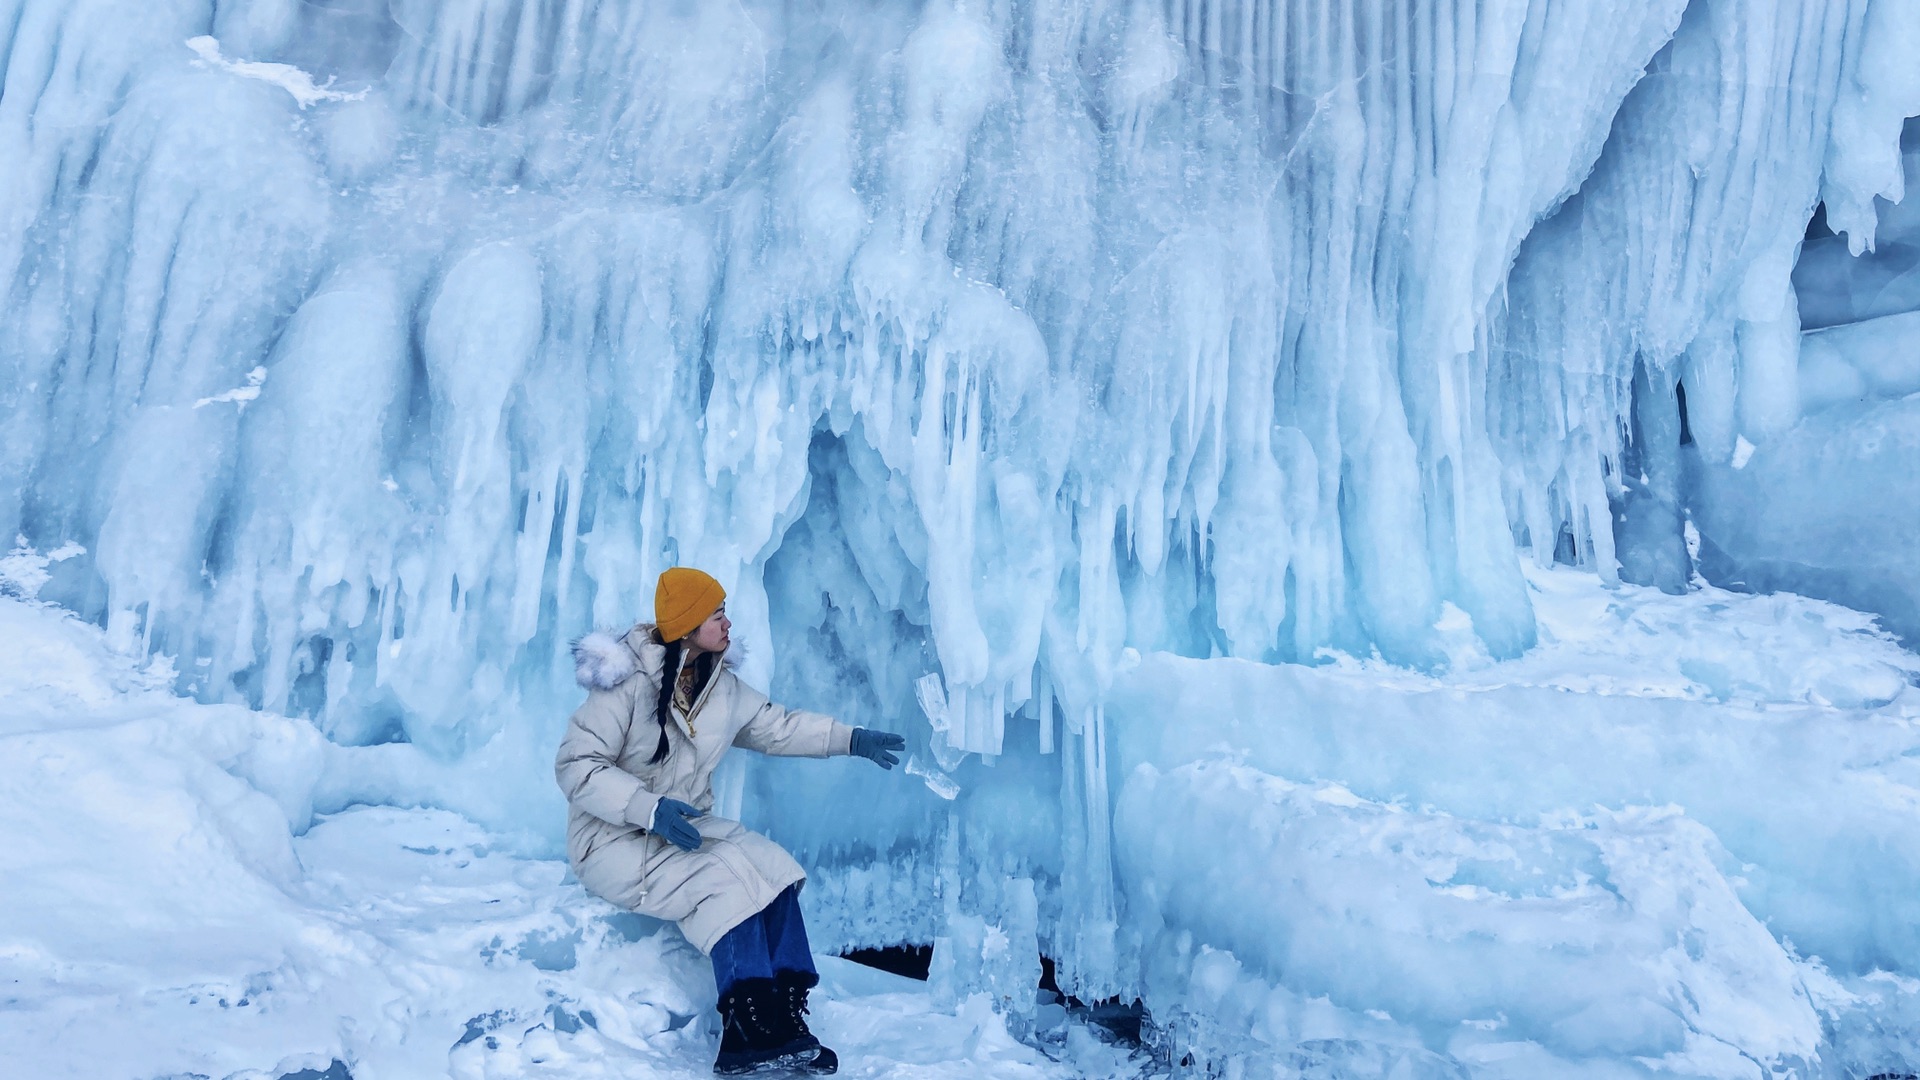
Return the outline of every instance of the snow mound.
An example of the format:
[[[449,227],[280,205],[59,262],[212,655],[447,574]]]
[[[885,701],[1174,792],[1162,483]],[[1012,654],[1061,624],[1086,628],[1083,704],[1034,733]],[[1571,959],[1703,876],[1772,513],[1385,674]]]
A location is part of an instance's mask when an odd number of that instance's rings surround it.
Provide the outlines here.
[[[522,857],[499,835],[445,810],[362,805],[348,776],[376,763],[365,753],[411,747],[338,748],[304,720],[180,699],[163,688],[172,678],[111,650],[102,631],[47,605],[0,598],[0,834],[0,1037],[14,1075],[41,1077],[199,1076],[259,1080],[344,1065],[357,1080],[707,1076],[714,1048],[712,975],[707,960],[665,925],[617,910],[583,892],[560,861]],[[1060,1079],[1076,1073],[1012,1038],[985,998],[953,1004],[918,984],[823,957],[824,986],[814,1025],[854,1075]]]
[[[1664,1075],[1753,1077],[1756,1062],[1803,1077],[1850,1053],[1884,1071],[1916,1062],[1911,991],[1866,976],[1920,969],[1920,690],[1920,664],[1862,614],[1803,597],[1741,595],[1704,587],[1677,596],[1561,570],[1528,572],[1542,618],[1542,645],[1523,657],[1497,663],[1463,648],[1448,673],[1424,674],[1339,655],[1320,668],[1147,655],[1122,673],[1110,722],[1118,789],[1112,835],[1123,955],[1136,955],[1148,1006],[1197,1060],[1296,1063],[1325,1053],[1329,1038],[1370,1049],[1338,1068],[1407,1068],[1429,1076],[1605,1075],[1626,1060]]]
[[[1814,1056],[1822,1029],[1795,962],[1743,905],[1722,867],[1733,865],[1710,832],[1674,807],[1638,807],[1524,825],[1469,820],[1365,800],[1335,784],[1300,785],[1230,762],[1202,762],[1163,773],[1143,764],[1122,788],[1116,820],[1116,863],[1129,888],[1131,916],[1181,929],[1157,940],[1146,979],[1153,1002],[1175,1003],[1205,1029],[1233,1028],[1286,1045],[1313,1037],[1315,998],[1342,1006],[1349,1021],[1374,1013],[1375,1040],[1441,1046],[1458,1057],[1487,1041],[1520,1044],[1566,1058],[1693,1059],[1703,1054],[1805,1062]]]

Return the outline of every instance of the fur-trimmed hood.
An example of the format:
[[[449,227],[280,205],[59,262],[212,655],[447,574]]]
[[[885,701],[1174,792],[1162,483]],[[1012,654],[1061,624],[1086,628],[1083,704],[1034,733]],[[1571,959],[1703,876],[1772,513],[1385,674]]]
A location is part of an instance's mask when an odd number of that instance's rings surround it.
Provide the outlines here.
[[[611,690],[643,671],[656,677],[665,660],[665,646],[656,641],[653,623],[639,623],[623,634],[608,630],[596,630],[576,640],[572,645],[577,684],[588,690]],[[723,667],[732,668],[744,651],[742,644],[735,641],[721,658]]]
[[[605,630],[596,630],[572,642],[572,647],[577,683],[588,690],[611,690],[641,670],[639,658],[627,645],[622,634]]]

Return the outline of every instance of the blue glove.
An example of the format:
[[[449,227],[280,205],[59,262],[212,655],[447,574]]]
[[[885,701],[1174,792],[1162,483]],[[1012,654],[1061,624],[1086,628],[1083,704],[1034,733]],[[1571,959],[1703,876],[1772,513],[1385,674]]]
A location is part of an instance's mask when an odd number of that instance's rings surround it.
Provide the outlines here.
[[[701,835],[688,819],[702,816],[702,812],[687,803],[669,798],[661,798],[658,802],[648,830],[687,851],[697,850],[702,841]]]
[[[904,737],[894,733],[856,727],[852,732],[850,750],[851,755],[864,757],[890,771],[900,760],[892,751],[904,750],[906,743]]]

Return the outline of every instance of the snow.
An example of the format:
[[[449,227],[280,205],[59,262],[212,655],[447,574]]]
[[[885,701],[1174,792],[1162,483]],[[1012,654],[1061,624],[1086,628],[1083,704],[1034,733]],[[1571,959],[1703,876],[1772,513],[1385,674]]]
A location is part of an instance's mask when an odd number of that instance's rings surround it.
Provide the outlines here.
[[[1116,867],[1154,1015],[1194,1014],[1188,1036],[1198,1047],[1269,1061],[1337,1016],[1371,1042],[1424,1047],[1470,1063],[1495,1043],[1526,1052],[1524,1075],[1574,1075],[1597,1060],[1634,1058],[1683,1075],[1753,1075],[1738,1059],[1808,1063],[1823,1054],[1828,968],[1906,970],[1920,943],[1906,931],[1920,912],[1903,911],[1920,865],[1910,823],[1920,797],[1919,750],[1920,663],[1855,613],[1796,597],[1595,587],[1592,578],[1562,570],[1530,573],[1544,642],[1526,657],[1427,676],[1343,656],[1321,669],[1149,656],[1121,682],[1127,705],[1113,713],[1117,747]],[[1216,1009],[1195,983],[1221,963],[1233,969],[1234,1005]]]
[[[315,84],[310,74],[292,65],[231,60],[222,56],[219,40],[211,36],[203,35],[186,40],[186,44],[205,64],[241,77],[259,80],[284,89],[304,109],[325,101],[345,102],[362,100],[366,95],[366,90],[351,93],[336,91]]]
[[[235,1080],[276,1077],[346,1061],[357,1078],[707,1076],[715,1047],[710,965],[669,926],[617,910],[583,892],[559,860],[520,857],[475,823],[449,811],[368,804],[352,787],[357,751],[328,744],[308,722],[226,705],[197,705],[169,693],[170,674],[111,651],[102,632],[50,606],[4,598],[0,613],[0,824],[10,841],[0,853],[0,1039],[18,1076],[63,1077],[210,1075]],[[824,956],[813,1026],[840,1051],[846,1075],[1041,1078],[1077,1075],[1012,1037],[986,1000],[943,1000],[937,988]],[[1092,1040],[1081,1059],[1122,1069],[1127,1054]]]
[[[246,385],[234,388],[219,394],[200,399],[193,404],[196,409],[219,403],[234,403],[237,408],[244,410],[247,404],[258,399],[261,388],[267,376],[267,368],[257,367],[247,373]]]
[[[1698,590],[1677,596],[1561,569],[1529,572],[1543,643],[1514,661],[1463,648],[1448,671],[1429,674],[1338,654],[1318,668],[1144,654],[1126,664],[1113,714],[1115,966],[1137,978],[1170,1058],[1130,1055],[1033,1001],[1039,897],[1031,880],[1008,881],[998,921],[959,907],[992,883],[955,880],[956,832],[928,895],[944,896],[932,983],[915,983],[825,956],[816,1025],[853,1075],[998,1076],[1144,1075],[1185,1053],[1245,1070],[1316,1063],[1330,1075],[1609,1075],[1607,1062],[1653,1075],[1748,1077],[1758,1060],[1803,1073],[1818,1062],[1909,1067],[1920,1044],[1920,984],[1896,975],[1920,959],[1920,848],[1910,824],[1920,804],[1920,664],[1863,616],[1816,600]],[[340,747],[305,720],[173,696],[171,664],[114,651],[103,631],[40,601],[0,599],[0,821],[13,841],[0,856],[0,971],[9,989],[0,1034],[33,1075],[277,1076],[345,1061],[356,1077],[703,1075],[713,1047],[711,973],[676,931],[590,898],[556,862],[448,810],[395,805],[430,787],[414,746]],[[803,893],[811,923],[827,932],[895,905],[828,870]],[[967,798],[1006,799],[1008,786],[977,770]],[[48,559],[22,550],[13,565],[38,572]]]
[[[1756,447],[1742,436],[1737,436],[1735,442],[1733,453],[1729,461],[1729,467],[1736,470],[1743,469],[1751,459]]]

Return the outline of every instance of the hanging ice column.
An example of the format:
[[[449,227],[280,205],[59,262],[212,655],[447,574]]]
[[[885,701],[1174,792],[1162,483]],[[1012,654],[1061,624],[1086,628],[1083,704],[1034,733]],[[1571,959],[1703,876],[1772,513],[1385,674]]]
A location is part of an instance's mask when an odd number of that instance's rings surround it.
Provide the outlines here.
[[[954,707],[953,747],[993,754],[1043,671],[1076,723],[1099,704],[1122,644],[1299,658],[1326,644],[1432,662],[1431,625],[1451,601],[1505,654],[1532,640],[1475,389],[1473,327],[1520,236],[1585,173],[1617,102],[1678,19],[1679,3],[1637,7],[1630,33],[1586,4],[1544,18],[1516,5],[1446,32],[1410,7],[1027,6],[994,15],[940,2],[851,30],[804,12],[618,12],[582,2],[526,7],[502,0],[450,8],[401,4],[393,21],[326,22],[266,5],[221,17],[225,54],[185,48],[197,8],[127,24],[147,48],[113,55],[130,108],[19,146],[11,172],[26,198],[11,230],[22,311],[91,311],[97,281],[120,296],[118,263],[70,276],[53,252],[105,244],[136,178],[184,198],[247,174],[251,191],[302,192],[270,178],[328,175],[327,212],[286,228],[332,262],[221,295],[280,346],[197,330],[229,367],[196,374],[188,398],[216,396],[266,367],[260,407],[193,415],[247,427],[247,435],[192,438],[214,452],[160,484],[135,465],[177,458],[155,421],[87,410],[103,344],[56,318],[14,341],[9,513],[36,541],[76,539],[99,553],[72,573],[71,594],[192,660],[197,692],[326,714],[342,735],[401,727],[450,751],[500,727],[503,695],[562,696],[550,646],[577,624],[644,611],[642,580],[665,561],[704,561],[733,581],[748,633],[768,626],[757,578],[806,501],[806,449],[815,428],[879,454],[846,496],[886,507],[876,541],[904,558],[907,575],[869,584],[928,628]],[[373,538],[367,567],[268,553],[257,517],[284,514],[274,441],[314,387],[271,372],[332,344],[281,318],[311,281],[407,315],[421,351],[403,369],[372,358],[355,446],[379,448],[374,480],[334,477],[322,534]],[[13,123],[92,87],[17,82],[96,32],[91,12],[33,3],[10,41]],[[204,102],[259,112],[207,131],[219,153],[139,157],[132,109]],[[317,98],[287,92],[284,72],[201,55],[270,60],[299,43],[303,57],[391,55],[387,78]],[[115,342],[123,398],[156,407],[139,321],[117,307],[90,321]],[[164,489],[175,542],[133,544],[134,492]],[[188,222],[167,296],[200,287],[205,230]],[[217,197],[193,204],[230,232],[262,220]],[[105,166],[77,173],[52,167],[103,140]],[[775,62],[832,45],[825,66]],[[702,42],[697,63],[662,41]],[[395,356],[372,340],[351,359]]]
[[[1100,12],[1086,23],[1042,9],[1028,54],[1012,58],[1029,75],[1071,70],[1089,27],[1115,27],[1104,99],[1076,101],[1067,79],[1007,88],[992,28],[936,5],[906,43],[899,130],[881,149],[884,215],[853,262],[862,402],[884,401],[901,368],[873,369],[874,357],[928,342],[913,456],[888,443],[894,417],[848,410],[896,471],[912,476],[925,530],[933,633],[946,677],[956,748],[997,753],[1004,715],[1027,697],[1039,658],[1076,721],[1097,705],[1122,642],[1253,655],[1304,656],[1322,644],[1371,642],[1403,659],[1433,660],[1430,627],[1448,600],[1465,608],[1500,652],[1523,648],[1533,632],[1504,524],[1498,468],[1477,417],[1479,389],[1469,363],[1475,319],[1532,219],[1571,189],[1600,146],[1605,118],[1679,16],[1672,3],[1632,35],[1602,34],[1580,15],[1528,32],[1524,10],[1482,22],[1446,62],[1477,74],[1450,92],[1444,125],[1419,112],[1415,49],[1441,49],[1409,14],[1405,21],[1254,6]],[[1048,383],[1087,388],[1081,400],[1023,400],[1019,383],[1040,353],[1011,354],[979,333],[1004,321],[1049,347]],[[993,589],[952,583],[1006,581],[1005,553],[1026,548],[1019,609],[1002,621],[978,616]],[[1528,80],[1550,69],[1559,98],[1541,103]],[[1066,255],[1091,259],[1095,280],[1083,290]],[[1574,51],[1590,58],[1572,87],[1559,77]],[[941,402],[940,442],[927,443],[928,403]],[[1114,160],[1106,185],[1086,179],[1103,152]],[[1041,229],[1043,212],[1098,230]],[[1036,603],[1057,582],[1043,641]],[[1069,428],[1064,470],[1051,469],[1065,436],[1036,427]],[[969,152],[976,166],[964,186],[950,178]],[[953,455],[977,443],[985,470]],[[1475,245],[1489,230],[1501,242],[1489,253]],[[1024,527],[1033,503],[1042,527]]]
[[[1740,442],[1763,445],[1798,420],[1798,320],[1790,277],[1807,220],[1820,200],[1858,249],[1873,242],[1873,196],[1899,197],[1898,135],[1903,115],[1920,110],[1920,91],[1902,47],[1920,36],[1920,12],[1910,5],[1699,0],[1619,112],[1607,149],[1576,197],[1526,239],[1503,301],[1490,315],[1487,408],[1503,457],[1521,480],[1510,487],[1536,560],[1547,561],[1564,533],[1587,565],[1608,578],[1616,573],[1616,531],[1628,547],[1617,554],[1629,578],[1678,588],[1690,573],[1680,522],[1678,385],[1684,384],[1689,436],[1711,463],[1727,462]],[[1610,502],[1624,502],[1625,519],[1617,531]]]

